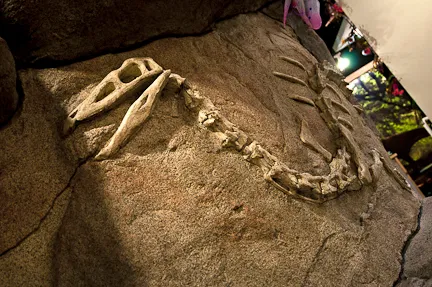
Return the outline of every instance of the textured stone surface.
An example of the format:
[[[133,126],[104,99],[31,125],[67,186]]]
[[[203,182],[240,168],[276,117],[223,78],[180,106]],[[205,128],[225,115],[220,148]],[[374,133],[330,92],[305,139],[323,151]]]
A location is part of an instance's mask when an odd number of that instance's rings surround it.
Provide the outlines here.
[[[2,255],[0,261],[0,286],[52,286],[54,277],[52,272],[53,258],[53,253],[56,235],[68,203],[72,189],[68,189],[59,196],[52,209],[40,226],[38,230],[34,232],[21,244],[6,254]]]
[[[17,77],[15,69],[15,62],[6,42],[0,37],[0,126],[8,121],[14,113],[17,107],[18,101],[18,96],[16,88],[16,79]]]
[[[429,197],[423,200],[422,211],[420,222],[420,228],[418,232],[411,241],[406,251],[404,269],[404,276],[410,278],[412,277],[426,279],[432,279],[432,258],[429,251],[432,250],[432,198]]]
[[[132,46],[147,40],[167,35],[176,36],[195,34],[200,33],[207,29],[218,19],[246,12],[255,11],[271,0],[204,0],[190,0],[183,2],[172,0],[142,1],[130,1],[126,2],[119,0],[93,1],[83,0],[74,1],[62,0],[53,2],[48,0],[38,1],[37,5],[30,1],[14,0],[0,1],[0,33],[8,42],[18,62],[23,63],[62,61],[68,61]]]
[[[79,125],[71,135],[61,140],[53,126],[62,127],[65,118],[109,72],[117,68],[129,57],[151,57],[164,68],[185,77],[218,107],[223,114],[291,168],[314,174],[328,173],[330,167],[321,155],[305,146],[300,138],[301,122],[306,121],[311,132],[325,149],[335,156],[338,135],[333,134],[320,115],[317,108],[291,99],[291,94],[313,99],[318,95],[307,87],[287,82],[274,76],[271,71],[279,71],[307,81],[306,71],[280,60],[279,55],[294,58],[311,71],[317,60],[298,42],[292,29],[286,28],[262,13],[240,16],[218,23],[213,32],[197,37],[161,39],[136,50],[114,55],[107,55],[55,69],[29,70],[20,72],[26,95],[24,109],[35,109],[40,105],[55,115],[45,114],[52,126],[40,125],[32,133],[51,133],[41,135],[56,144],[45,149],[57,152],[53,164],[60,158],[68,164],[46,167],[46,187],[44,191],[37,190],[33,193],[46,201],[60,190],[52,183],[61,169],[70,179],[69,164],[73,168],[82,162],[70,182],[71,196],[58,230],[54,248],[47,252],[53,259],[50,271],[45,270],[54,286],[343,286],[389,286],[397,279],[400,269],[401,251],[408,236],[417,226],[418,202],[384,170],[376,183],[348,193],[321,205],[311,204],[288,196],[266,183],[259,168],[248,163],[238,153],[221,148],[220,142],[209,132],[197,126],[197,119],[170,93],[163,93],[150,118],[136,135],[112,159],[99,162],[91,160],[115,131],[128,108],[135,99],[130,99],[112,111]],[[374,148],[385,154],[380,142],[349,102],[329,89],[324,89],[323,94],[349,110],[355,139],[365,155],[365,161],[370,165],[374,161],[369,152]],[[16,252],[26,241],[0,258],[0,263],[14,255],[15,261],[20,258]],[[2,286],[15,286],[12,274],[3,278]],[[37,100],[41,98],[51,102],[51,106],[44,106]],[[36,121],[39,115],[35,112],[27,121]],[[22,174],[22,180],[30,182],[31,176]],[[42,259],[34,255],[34,263],[50,256],[44,255]],[[36,157],[34,163],[47,163]],[[20,126],[12,125],[11,132]]]
[[[32,232],[37,229],[42,219],[49,211],[55,199],[67,186],[77,164],[75,160],[71,160],[61,145],[60,133],[61,129],[58,125],[66,115],[52,99],[44,84],[40,83],[37,77],[30,74],[26,77],[24,71],[21,76],[25,99],[19,117],[15,118],[10,124],[0,131],[0,224],[1,228],[0,239],[0,255],[13,247]]]
[[[399,287],[431,287],[432,285],[432,279],[428,279],[412,278],[406,278],[408,279],[404,279],[400,284]]]

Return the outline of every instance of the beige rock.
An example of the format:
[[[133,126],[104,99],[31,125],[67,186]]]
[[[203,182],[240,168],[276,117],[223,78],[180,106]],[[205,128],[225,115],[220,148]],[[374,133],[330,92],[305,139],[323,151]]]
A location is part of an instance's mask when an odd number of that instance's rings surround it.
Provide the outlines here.
[[[269,153],[290,168],[309,175],[303,178],[310,180],[321,174],[328,174],[332,168],[322,156],[305,147],[299,136],[302,120],[306,121],[311,132],[320,144],[333,155],[337,155],[341,139],[326,122],[318,107],[294,101],[286,95],[294,94],[316,100],[319,96],[306,87],[277,79],[271,71],[302,77],[307,75],[299,67],[280,60],[279,55],[299,60],[310,71],[317,60],[300,45],[290,29],[283,29],[280,24],[259,13],[240,16],[218,23],[213,32],[199,37],[170,38],[156,41],[136,50],[114,55],[108,55],[59,68],[22,71],[20,76],[25,84],[26,100],[24,108],[35,109],[45,97],[52,102],[50,107],[60,110],[50,121],[60,129],[66,116],[90,94],[94,87],[110,72],[118,68],[127,58],[149,56],[162,67],[184,77],[198,91],[203,101],[208,98],[214,105],[205,112],[190,113],[199,103],[185,97],[172,97],[172,86],[168,83],[149,119],[136,134],[115,156],[100,162],[92,160],[95,150],[100,150],[115,130],[136,98],[129,99],[109,112],[84,122],[66,139],[60,139],[52,129],[37,126],[31,135],[47,130],[53,133],[44,137],[59,149],[63,146],[67,153],[59,154],[50,160],[65,159],[68,152],[74,156],[68,162],[75,167],[79,159],[86,159],[78,169],[69,186],[72,192],[68,206],[57,233],[52,271],[54,286],[353,286],[362,286],[373,283],[377,286],[389,286],[397,279],[400,269],[400,252],[408,236],[416,227],[418,201],[394,179],[389,169],[384,169],[377,182],[343,194],[336,199],[319,204],[313,204],[288,196],[265,181],[261,168],[246,162],[239,151],[246,144],[241,130]],[[339,110],[333,112],[336,122],[338,113],[343,113],[355,128],[349,131],[364,156],[364,164],[368,169],[376,161],[369,152],[375,147],[380,155],[386,155],[381,144],[346,98],[341,99],[330,89],[323,89],[321,96],[341,103],[350,111],[351,116]],[[216,115],[222,115],[239,130],[223,131],[225,142],[211,127],[218,123]],[[37,190],[38,197],[45,198],[58,190],[47,182],[45,192]],[[46,167],[47,172],[68,169],[58,163],[56,167]],[[47,155],[39,150],[40,156],[31,160],[36,163],[47,163],[40,158]],[[38,113],[28,114],[29,121],[38,119]],[[21,181],[28,183],[31,176],[24,174]],[[14,286],[14,282],[6,281],[3,286]],[[223,119],[218,127],[229,126]],[[54,176],[46,174],[51,182]]]
[[[329,50],[328,49],[324,49],[325,45],[324,41],[302,20],[300,16],[294,13],[290,12],[287,19],[287,25],[291,27],[295,32],[296,37],[298,37],[300,42],[313,56],[319,60],[319,62],[327,61],[334,64],[334,60]],[[275,1],[263,9],[263,13],[276,20],[281,22],[282,16],[283,6],[283,2],[279,1]]]
[[[29,236],[18,246],[6,254],[2,255],[0,261],[0,286],[54,286],[52,269],[57,231],[61,224],[62,219],[70,198],[72,189],[67,189],[59,196],[52,208],[38,229]]]
[[[26,71],[21,71],[21,79],[24,91],[25,99],[22,110],[19,115],[8,125],[0,131],[0,224],[1,228],[0,237],[0,254],[4,254],[19,244],[30,234],[39,228],[42,220],[49,212],[59,194],[66,189],[78,163],[75,159],[71,158],[61,144],[61,130],[59,123],[65,119],[64,111],[59,108],[60,103],[54,101],[50,94],[38,80],[32,77],[32,72]]]

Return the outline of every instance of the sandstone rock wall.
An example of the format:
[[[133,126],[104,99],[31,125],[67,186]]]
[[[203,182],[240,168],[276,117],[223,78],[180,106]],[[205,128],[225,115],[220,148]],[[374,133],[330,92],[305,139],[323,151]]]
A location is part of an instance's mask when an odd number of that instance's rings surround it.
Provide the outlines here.
[[[271,1],[267,0],[219,0],[191,1],[181,2],[172,0],[142,1],[123,1],[119,0],[93,1],[82,0],[74,1],[65,0],[53,1],[48,0],[38,1],[37,5],[30,1],[12,0],[0,1],[0,33],[8,42],[17,60],[21,64],[37,63],[43,65],[61,61],[70,61],[133,46],[158,37],[190,35],[204,32],[218,19],[256,10]]]
[[[418,229],[410,239],[406,246],[406,251],[404,255],[403,269],[401,273],[399,282],[401,287],[404,286],[425,287],[432,286],[432,259],[429,251],[432,247],[432,198],[429,197],[423,200],[422,205],[421,212],[419,216],[420,220]]]
[[[301,138],[302,125],[306,121],[310,134],[332,157],[336,156],[342,137],[313,103],[320,97],[325,97],[344,113],[344,119],[351,124],[350,132],[367,167],[373,166],[375,159],[371,151],[375,149],[384,157],[386,152],[357,109],[350,103],[347,92],[334,80],[317,93],[307,83],[317,61],[299,42],[293,30],[261,13],[238,16],[218,23],[212,32],[199,36],[161,39],[132,51],[107,55],[57,68],[20,70],[19,74],[25,95],[22,114],[6,129],[0,132],[0,142],[4,152],[0,153],[0,198],[5,199],[0,213],[4,232],[0,233],[0,286],[77,286],[390,286],[398,279],[405,241],[416,230],[419,203],[397,178],[390,168],[380,170],[381,174],[371,183],[362,185],[360,190],[345,192],[335,199],[319,204],[310,203],[282,192],[266,181],[260,168],[247,162],[237,151],[224,148],[212,132],[199,126],[196,115],[190,112],[181,99],[168,91],[162,94],[150,119],[113,158],[95,162],[94,157],[114,133],[135,98],[130,98],[111,111],[83,122],[67,137],[62,137],[62,128],[66,118],[106,75],[131,57],[151,57],[160,65],[186,78],[204,96],[210,99],[223,115],[290,168],[313,175],[329,174],[330,168],[327,159],[319,151],[309,148]],[[274,71],[295,77],[306,84],[294,83],[275,76]],[[281,60],[280,55],[294,59],[300,66]],[[357,170],[352,160],[350,168]]]

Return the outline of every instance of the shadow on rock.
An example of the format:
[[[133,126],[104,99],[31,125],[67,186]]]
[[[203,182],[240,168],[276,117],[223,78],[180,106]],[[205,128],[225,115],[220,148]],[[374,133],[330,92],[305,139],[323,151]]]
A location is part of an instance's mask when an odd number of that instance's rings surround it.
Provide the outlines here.
[[[127,286],[134,282],[134,271],[128,263],[127,255],[123,251],[118,230],[116,226],[116,219],[108,198],[110,194],[105,194],[103,187],[103,175],[100,171],[99,162],[86,162],[79,170],[73,182],[74,191],[59,231],[55,249],[53,268],[55,273],[55,286]],[[146,286],[146,282],[140,282],[139,286]]]

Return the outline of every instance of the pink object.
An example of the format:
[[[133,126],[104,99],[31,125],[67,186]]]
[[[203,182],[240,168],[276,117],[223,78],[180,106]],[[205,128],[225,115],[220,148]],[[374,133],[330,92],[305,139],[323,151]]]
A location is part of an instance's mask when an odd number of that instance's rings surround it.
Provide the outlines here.
[[[286,22],[289,9],[291,5],[291,0],[285,0],[284,8],[283,23],[285,27],[286,23]]]
[[[393,93],[393,96],[402,96],[404,94],[404,90],[403,89],[399,90],[397,87],[394,91],[393,89],[392,95]]]
[[[343,13],[343,9],[337,4],[335,4],[337,3],[333,4],[333,6],[332,6],[335,11],[339,13]]]
[[[395,96],[402,96],[404,94],[404,90],[403,89],[399,89],[399,86],[397,82],[395,81],[393,81],[392,88],[392,95]]]
[[[371,53],[371,49],[372,48],[368,47],[362,50],[362,54],[363,56],[367,56],[371,54],[372,52]]]
[[[306,14],[311,24],[311,27],[315,30],[319,29],[320,28],[322,24],[322,20],[320,14],[320,4],[318,0],[305,0],[305,2]]]
[[[297,10],[297,12],[303,20],[308,25],[315,30],[321,28],[322,22],[320,15],[320,4],[318,0],[285,0],[284,9],[284,13],[283,22],[285,26],[288,13],[290,6]]]

